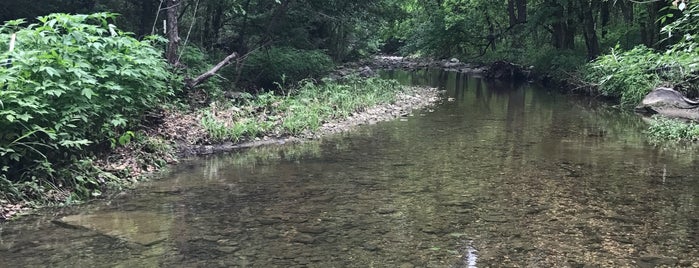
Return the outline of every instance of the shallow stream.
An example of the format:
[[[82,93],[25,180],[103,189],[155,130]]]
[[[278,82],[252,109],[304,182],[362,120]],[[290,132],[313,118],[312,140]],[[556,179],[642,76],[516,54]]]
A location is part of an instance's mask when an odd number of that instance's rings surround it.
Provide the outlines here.
[[[699,267],[699,157],[697,148],[665,148],[649,144],[643,135],[644,123],[638,116],[598,102],[524,84],[490,82],[462,74],[434,71],[407,73],[397,71],[383,73],[407,83],[436,86],[446,90],[443,103],[398,120],[360,127],[353,131],[310,142],[258,148],[241,152],[186,161],[161,178],[119,197],[62,209],[48,209],[0,226],[0,266],[97,267],[532,267],[667,266]]]

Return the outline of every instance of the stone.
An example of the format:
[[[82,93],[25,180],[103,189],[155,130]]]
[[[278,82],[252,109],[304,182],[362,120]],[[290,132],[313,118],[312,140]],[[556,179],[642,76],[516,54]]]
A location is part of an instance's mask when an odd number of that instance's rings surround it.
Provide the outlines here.
[[[401,268],[413,268],[416,266],[411,263],[405,262],[407,263],[403,263],[398,267]]]
[[[291,241],[293,242],[305,244],[312,244],[315,242],[315,238],[310,235],[301,233],[301,234],[296,235]]]
[[[699,101],[688,99],[681,93],[670,88],[663,87],[659,87],[647,94],[642,101],[636,108],[636,112],[644,114],[658,114],[672,118],[681,118],[695,121],[699,121]]]
[[[279,223],[283,222],[281,221],[283,220],[279,217],[267,217],[265,218],[258,218],[257,220],[260,224],[267,225],[271,225]]]
[[[327,230],[323,227],[319,226],[299,226],[301,227],[297,227],[297,231],[301,233],[316,234],[320,234],[325,232]]]
[[[376,211],[379,214],[391,214],[396,212],[397,210],[393,208],[381,208]]]
[[[639,267],[656,267],[664,265],[670,266],[674,266],[678,263],[678,259],[674,258],[661,256],[657,255],[646,255],[639,257]]]
[[[230,254],[235,252],[240,249],[239,248],[230,246],[225,246],[221,247],[218,247],[217,250],[224,253]]]
[[[506,216],[500,215],[486,215],[482,217],[483,221],[487,222],[496,223],[505,223],[509,221],[509,220]]]

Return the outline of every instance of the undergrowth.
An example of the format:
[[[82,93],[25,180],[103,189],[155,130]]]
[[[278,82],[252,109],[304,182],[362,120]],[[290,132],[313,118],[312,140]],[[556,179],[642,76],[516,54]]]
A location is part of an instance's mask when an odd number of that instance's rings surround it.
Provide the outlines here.
[[[694,122],[686,122],[674,119],[670,119],[659,117],[652,120],[647,132],[651,139],[655,141],[699,141],[699,124]]]
[[[284,90],[290,93],[284,95],[280,95],[273,92],[262,93],[255,97],[250,96],[242,101],[239,105],[230,105],[226,107],[213,106],[204,112],[201,123],[209,135],[209,139],[214,142],[229,141],[239,141],[267,135],[295,135],[318,130],[324,123],[334,119],[346,117],[353,113],[372,106],[383,103],[389,103],[395,100],[396,93],[403,88],[395,81],[376,78],[363,79],[354,77],[342,82],[328,80],[318,83],[312,80],[302,80],[296,89]]]
[[[0,199],[15,201],[26,200],[52,201],[51,194],[43,195],[39,193],[70,191],[70,199],[79,199],[99,195],[101,188],[115,178],[96,168],[91,162],[97,153],[127,143],[145,111],[156,108],[174,94],[165,84],[170,74],[159,50],[153,47],[152,40],[140,41],[108,23],[115,18],[113,14],[99,13],[90,15],[54,14],[38,18],[38,23],[22,27],[24,20],[9,21],[0,27],[0,59],[12,58],[12,64],[0,69],[0,158]],[[16,34],[17,42],[15,51],[7,51],[11,33]]]

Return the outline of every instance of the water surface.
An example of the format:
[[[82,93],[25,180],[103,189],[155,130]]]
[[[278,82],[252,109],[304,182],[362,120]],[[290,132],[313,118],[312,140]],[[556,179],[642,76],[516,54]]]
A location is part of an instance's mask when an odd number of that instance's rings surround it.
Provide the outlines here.
[[[696,148],[665,149],[649,144],[641,134],[645,124],[637,116],[585,98],[562,95],[547,89],[501,82],[488,82],[461,74],[431,71],[410,74],[397,72],[383,74],[406,82],[440,87],[446,91],[444,103],[399,120],[359,128],[354,131],[303,144],[274,146],[184,162],[162,178],[121,197],[64,209],[51,209],[0,226],[0,263],[16,266],[89,267],[482,267],[505,266],[550,267],[699,266],[699,185]]]

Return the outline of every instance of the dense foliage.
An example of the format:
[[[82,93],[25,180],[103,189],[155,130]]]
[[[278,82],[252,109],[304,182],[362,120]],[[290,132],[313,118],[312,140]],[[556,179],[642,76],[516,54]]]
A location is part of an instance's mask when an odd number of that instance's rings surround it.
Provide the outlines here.
[[[662,32],[668,35],[667,40],[676,39],[671,45],[661,50],[649,48],[643,45],[625,51],[616,47],[610,54],[604,55],[589,64],[584,71],[587,81],[596,84],[602,94],[620,98],[622,104],[629,106],[637,105],[645,95],[654,88],[661,85],[675,88],[689,95],[697,95],[699,91],[699,47],[696,38],[696,32],[699,21],[699,5],[694,4],[688,9],[683,11],[681,19],[675,21],[663,27]],[[671,12],[663,20],[674,17]],[[675,38],[672,32],[680,37]]]
[[[274,46],[269,48],[255,51],[247,59],[244,67],[242,67],[242,74],[241,79],[248,83],[260,86],[264,88],[274,89],[275,85],[283,86],[287,82],[293,82],[302,80],[306,78],[320,78],[320,76],[328,73],[333,66],[333,61],[328,55],[319,50],[301,50],[289,47],[278,47]]]
[[[160,52],[149,43],[137,40],[107,23],[112,16],[106,12],[90,15],[55,14],[38,18],[39,22],[23,28],[18,27],[22,21],[9,21],[0,30],[0,40],[10,40],[9,34],[16,31],[17,45],[13,52],[4,52],[1,57],[13,59],[11,65],[0,69],[0,104],[3,108],[0,112],[0,179],[4,187],[19,182],[39,187],[93,187],[98,185],[96,177],[90,184],[84,177],[73,174],[66,176],[57,173],[57,168],[67,166],[84,160],[84,151],[89,147],[96,148],[113,143],[126,142],[122,137],[140,118],[145,111],[156,107],[172,93],[165,85],[168,72]],[[6,42],[3,51],[8,51]]]

